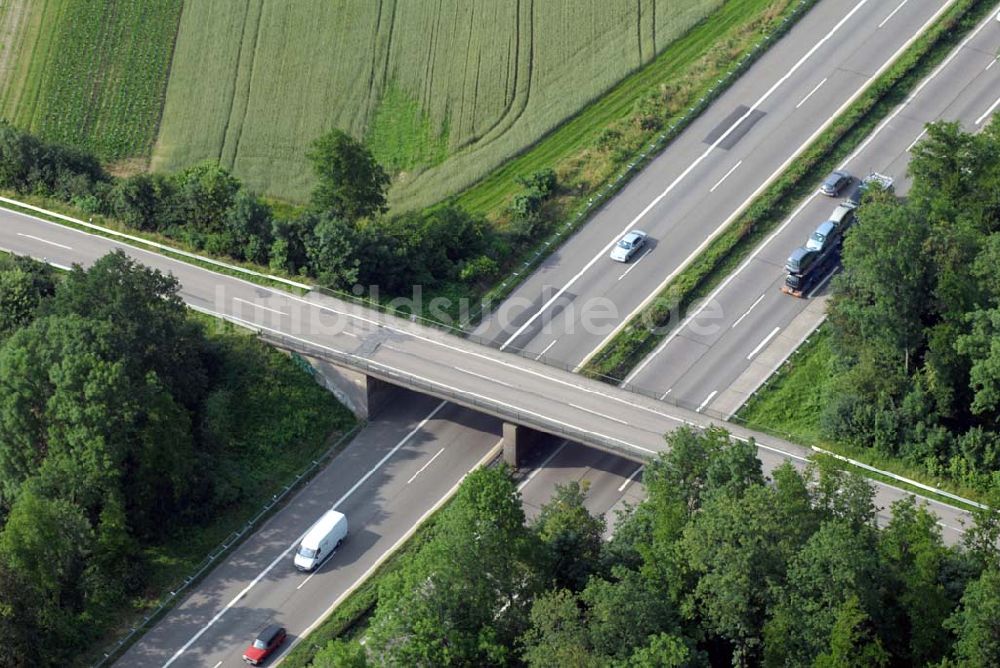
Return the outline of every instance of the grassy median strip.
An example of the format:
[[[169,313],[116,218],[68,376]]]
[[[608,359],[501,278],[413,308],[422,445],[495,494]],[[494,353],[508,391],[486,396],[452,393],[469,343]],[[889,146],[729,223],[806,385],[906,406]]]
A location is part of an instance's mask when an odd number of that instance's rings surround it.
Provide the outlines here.
[[[545,169],[554,169],[559,183],[556,194],[542,207],[537,231],[502,266],[511,272],[481,298],[486,307],[500,303],[549,255],[659,154],[807,12],[818,0],[732,0],[667,48],[652,63],[637,71],[519,156],[450,201],[471,212],[485,215],[502,227],[509,223],[508,204],[522,188],[517,179]],[[482,313],[476,313],[468,324],[477,322]]]
[[[583,374],[617,384],[654,349],[676,324],[672,317],[687,310],[694,301],[705,296],[746,258],[761,241],[780,224],[801,200],[815,189],[822,177],[861,143],[875,127],[959,42],[994,5],[994,0],[959,0],[921,36],[842,114],[833,122],[798,159],[686,268],[677,275],[646,308],[639,313],[585,365]]]
[[[382,581],[401,567],[408,559],[412,558],[433,535],[438,516],[449,507],[447,503],[419,526],[412,536],[334,609],[325,620],[298,643],[281,661],[282,668],[309,668],[316,654],[334,640],[354,637],[365,629],[378,601],[378,591]]]

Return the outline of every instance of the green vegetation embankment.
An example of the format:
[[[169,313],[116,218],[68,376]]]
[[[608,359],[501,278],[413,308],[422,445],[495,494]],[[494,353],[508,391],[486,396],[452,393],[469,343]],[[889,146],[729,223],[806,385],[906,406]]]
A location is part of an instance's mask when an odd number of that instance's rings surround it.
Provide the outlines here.
[[[97,657],[107,638],[152,612],[171,588],[182,582],[216,545],[245,525],[310,462],[330,447],[329,439],[350,428],[354,418],[292,360],[246,335],[207,319],[191,317],[178,296],[176,279],[143,268],[119,253],[106,256],[89,269],[60,274],[42,264],[10,256],[0,257],[0,594],[0,631],[5,639],[0,652],[1,665],[79,665]]]

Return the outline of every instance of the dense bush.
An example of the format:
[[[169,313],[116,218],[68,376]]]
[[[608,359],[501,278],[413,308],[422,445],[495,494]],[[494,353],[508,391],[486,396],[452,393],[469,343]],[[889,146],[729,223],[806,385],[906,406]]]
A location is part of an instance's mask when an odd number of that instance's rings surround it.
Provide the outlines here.
[[[316,654],[312,666],[500,666],[626,668],[717,666],[988,666],[1000,662],[1000,646],[992,633],[998,592],[998,531],[992,510],[978,514],[976,526],[967,527],[967,546],[945,547],[935,517],[911,498],[893,504],[891,520],[879,527],[871,483],[819,463],[801,472],[786,462],[765,479],[753,443],[736,442],[718,428],[703,432],[681,429],[668,436],[669,449],[644,469],[647,498],[618,521],[613,539],[603,541],[604,523],[585,510],[586,487],[575,482],[559,488],[534,521],[526,522],[516,484],[504,469],[484,469],[467,476],[453,502],[438,516],[428,538],[380,584],[377,605],[361,642],[337,639]]]
[[[356,283],[376,287],[385,296],[409,296],[410,286],[421,285],[427,290],[458,281],[479,283],[495,276],[499,258],[510,252],[486,222],[451,206],[385,216],[386,175],[363,146],[337,130],[317,140],[310,154],[316,169],[318,183],[312,208],[289,220],[276,220],[270,205],[243,187],[228,171],[208,161],[170,175],[144,173],[117,180],[107,176],[93,157],[65,147],[47,144],[4,123],[0,127],[0,188],[61,198],[91,213],[103,213],[134,229],[174,238],[196,249],[315,279],[326,288],[349,289]],[[537,219],[537,210],[555,187],[555,175],[549,169],[524,180],[531,224]]]
[[[323,391],[281,355],[266,352],[262,343],[243,335],[209,336],[187,313],[174,278],[143,268],[119,252],[59,278],[43,264],[21,258],[0,257],[0,636],[0,666],[68,665],[77,652],[107,630],[119,610],[146,592],[150,567],[143,548],[167,544],[177,532],[206,524],[274,483],[276,452],[284,459],[301,450],[316,451],[333,426],[344,426],[345,415]]]
[[[906,201],[884,196],[865,203],[859,211],[859,223],[846,238],[843,256],[844,272],[834,280],[830,314],[835,376],[821,424],[829,437],[926,467],[932,474],[949,473],[968,486],[984,490],[1000,469],[1000,392],[1000,283],[996,278],[1000,260],[1000,122],[995,121],[980,134],[964,134],[957,124],[939,123],[928,127],[927,137],[914,148],[910,169],[914,184]]]

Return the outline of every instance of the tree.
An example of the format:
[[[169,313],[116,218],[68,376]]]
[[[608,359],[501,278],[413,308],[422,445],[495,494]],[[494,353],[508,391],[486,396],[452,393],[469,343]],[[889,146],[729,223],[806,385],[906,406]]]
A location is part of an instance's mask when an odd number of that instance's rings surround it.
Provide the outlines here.
[[[177,173],[172,178],[175,189],[174,206],[176,207],[175,218],[183,227],[186,234],[196,240],[200,246],[203,235],[219,233],[223,230],[227,213],[233,206],[242,184],[226,170],[213,161],[205,161]]]
[[[943,624],[956,602],[950,600],[942,584],[943,571],[950,554],[943,544],[936,517],[930,513],[924,505],[918,507],[914,497],[908,496],[892,504],[892,519],[879,533],[879,548],[883,569],[891,573],[894,581],[890,585],[902,618],[892,624],[894,631],[888,644],[897,656],[907,656],[910,665],[927,665],[941,658],[947,649],[948,639]]]
[[[171,210],[174,206],[175,189],[172,181],[164,175],[142,173],[115,182],[108,196],[110,209],[113,216],[129,227],[147,231],[161,231],[178,221],[171,219]]]
[[[695,664],[695,656],[690,646],[681,638],[669,633],[660,633],[652,637],[649,644],[636,650],[626,664],[630,668],[684,668]]]
[[[204,395],[207,380],[202,355],[202,336],[196,325],[187,318],[187,310],[178,293],[180,286],[176,278],[143,266],[118,250],[99,259],[88,269],[77,267],[67,275],[56,291],[53,310],[62,314],[77,314],[88,319],[108,321],[115,329],[114,342],[120,355],[120,360],[130,368],[129,375],[134,378],[152,371],[183,404],[193,408]]]
[[[576,596],[568,590],[558,589],[539,596],[531,608],[529,628],[522,639],[524,649],[522,655],[527,665],[533,668],[561,668],[565,666],[576,666],[582,668],[590,666],[596,668],[603,665],[601,658],[593,655],[590,648],[586,623]]]
[[[363,646],[357,642],[334,639],[324,648],[319,650],[313,658],[310,664],[311,668],[368,668],[369,664]]]
[[[269,252],[273,239],[272,230],[273,224],[271,208],[256,196],[242,188],[235,196],[232,206],[226,211],[223,223],[223,231],[218,237],[222,252],[234,258],[266,265],[269,259]]]
[[[595,654],[608,660],[621,661],[627,659],[635,649],[644,645],[650,637],[662,632],[679,633],[679,615],[669,600],[661,596],[644,581],[639,573],[621,568],[615,568],[610,579],[592,578],[580,596],[580,600],[586,607],[586,625],[590,644]]]
[[[46,265],[26,258],[14,257],[6,262],[0,261],[0,341],[31,321],[40,305],[53,294],[55,287],[55,280],[52,269]]]
[[[881,640],[876,633],[867,614],[860,607],[857,596],[851,595],[838,609],[829,642],[829,649],[818,656],[813,665],[817,668],[859,668],[882,667],[889,665],[889,655],[882,646]]]
[[[549,563],[549,576],[555,587],[579,591],[585,586],[588,578],[598,567],[605,524],[602,518],[592,516],[584,505],[588,485],[572,481],[564,485],[558,485],[550,501],[543,506],[534,524],[534,528],[546,549]]]
[[[311,233],[305,239],[305,251],[313,274],[321,285],[333,288],[346,289],[357,282],[359,271],[359,263],[355,228],[344,220],[337,218],[332,218],[325,214],[307,214],[303,229],[311,229]]]
[[[876,551],[874,529],[867,527],[857,529],[841,519],[826,521],[794,557],[788,567],[787,579],[764,630],[764,664],[770,666],[811,664],[829,647],[834,628],[838,620],[838,612],[852,596],[858,598],[860,611],[875,620],[876,628],[881,626],[877,613],[881,608],[879,565]]]
[[[983,572],[979,579],[969,583],[961,602],[961,606],[948,621],[947,626],[954,631],[957,637],[954,647],[954,652],[959,665],[972,667],[1000,665],[1000,572],[995,568],[990,568]]]
[[[66,662],[69,649],[80,642],[85,629],[82,616],[86,608],[86,592],[81,582],[92,543],[92,533],[86,520],[77,508],[67,501],[47,499],[29,487],[22,492],[11,510],[0,537],[0,572],[5,568],[17,573],[25,588],[32,595],[32,613],[20,623],[29,625],[40,654],[48,659],[43,664],[60,665]]]
[[[1000,419],[1000,308],[974,311],[969,316],[973,331],[959,337],[956,343],[956,350],[970,360],[969,382],[974,394],[974,398],[971,408],[974,414],[982,415],[995,424]]]
[[[466,477],[448,510],[439,518],[433,537],[405,567],[388,578],[380,588],[378,603],[370,628],[367,645],[376,663],[396,665],[502,665],[508,661],[514,640],[527,625],[529,608],[538,582],[535,564],[537,549],[524,523],[524,514],[517,490],[506,469],[478,469]]]
[[[313,142],[307,157],[312,163],[318,182],[313,192],[312,198],[314,206],[336,218],[343,218],[351,222],[383,212],[386,208],[385,192],[390,180],[383,168],[375,161],[370,151],[357,141],[339,129],[334,129]]]
[[[725,494],[713,495],[685,528],[679,551],[686,556],[686,566],[694,582],[685,596],[685,609],[689,619],[697,619],[707,633],[720,637],[733,646],[733,665],[753,665],[759,662],[764,627],[776,593],[784,586],[787,566],[808,536],[793,520],[799,518],[798,507],[785,508],[780,502],[787,497],[766,486],[755,485],[736,497]]]

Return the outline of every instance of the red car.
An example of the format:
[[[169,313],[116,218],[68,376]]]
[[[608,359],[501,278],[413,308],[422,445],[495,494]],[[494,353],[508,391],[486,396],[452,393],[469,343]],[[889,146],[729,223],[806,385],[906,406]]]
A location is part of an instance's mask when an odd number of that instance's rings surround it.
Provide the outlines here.
[[[285,640],[287,636],[286,628],[276,625],[270,625],[261,631],[256,638],[246,650],[243,655],[243,660],[250,665],[260,665],[273,653],[278,649]]]

